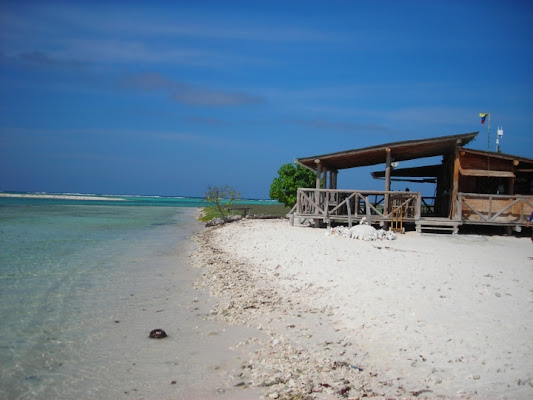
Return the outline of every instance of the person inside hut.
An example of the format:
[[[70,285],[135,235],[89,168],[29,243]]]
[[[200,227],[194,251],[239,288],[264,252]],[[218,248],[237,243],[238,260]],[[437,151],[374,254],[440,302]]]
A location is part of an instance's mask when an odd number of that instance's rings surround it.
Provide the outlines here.
[[[532,212],[529,218],[526,223],[526,227],[529,227],[531,222],[533,219],[533,212]],[[532,233],[531,240],[533,243],[533,230],[532,228]]]

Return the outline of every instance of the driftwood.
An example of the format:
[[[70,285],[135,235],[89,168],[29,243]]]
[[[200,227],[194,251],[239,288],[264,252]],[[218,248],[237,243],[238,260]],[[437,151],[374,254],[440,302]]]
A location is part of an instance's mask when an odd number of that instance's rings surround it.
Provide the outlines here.
[[[215,218],[206,223],[206,227],[218,226],[227,223],[238,221],[242,219],[242,216],[238,215],[233,215],[235,216],[229,216],[221,218]]]

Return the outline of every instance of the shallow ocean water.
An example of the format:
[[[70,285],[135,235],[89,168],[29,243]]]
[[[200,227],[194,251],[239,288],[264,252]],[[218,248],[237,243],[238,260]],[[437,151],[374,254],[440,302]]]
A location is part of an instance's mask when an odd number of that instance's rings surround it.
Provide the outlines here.
[[[185,398],[191,393],[202,393],[201,377],[210,371],[224,370],[225,357],[208,358],[236,338],[231,327],[223,327],[214,322],[203,322],[211,300],[205,293],[194,290],[191,284],[198,272],[187,263],[195,243],[187,239],[202,227],[195,219],[196,209],[188,207],[61,204],[50,202],[0,204],[0,363],[0,398],[14,399],[129,398]],[[155,328],[165,329],[169,337],[163,340],[147,340],[148,333]]]

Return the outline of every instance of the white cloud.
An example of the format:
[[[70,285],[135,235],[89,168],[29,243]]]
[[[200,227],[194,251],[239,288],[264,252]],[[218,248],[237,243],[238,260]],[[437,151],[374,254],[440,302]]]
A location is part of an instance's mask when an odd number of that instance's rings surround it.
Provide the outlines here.
[[[147,91],[157,90],[169,93],[174,101],[185,104],[199,106],[235,106],[251,104],[260,104],[266,101],[262,98],[244,93],[220,90],[196,86],[184,82],[173,80],[160,74],[153,73],[132,75],[126,78],[121,82],[123,87],[129,87]]]

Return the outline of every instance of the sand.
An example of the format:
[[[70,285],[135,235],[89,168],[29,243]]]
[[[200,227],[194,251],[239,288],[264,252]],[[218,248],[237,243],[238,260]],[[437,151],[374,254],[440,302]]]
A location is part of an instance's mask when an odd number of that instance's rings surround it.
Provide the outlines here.
[[[234,373],[235,385],[250,393],[250,398],[257,398],[257,389],[264,398],[310,398],[323,399],[372,397],[395,398],[533,399],[533,246],[527,237],[460,235],[403,234],[393,241],[363,241],[325,235],[325,230],[308,227],[293,227],[285,220],[244,220],[203,231],[196,238],[198,245],[194,258],[195,264],[203,269],[196,286],[207,289],[218,301],[209,314],[232,324],[249,326],[256,332],[233,347],[240,352],[241,370]]]

